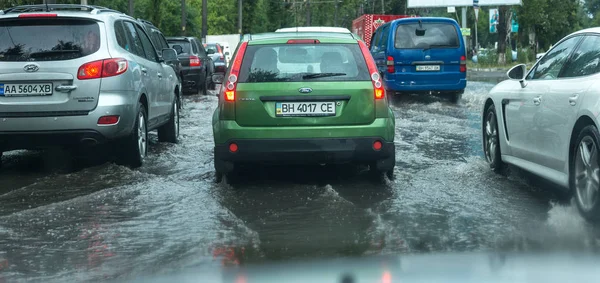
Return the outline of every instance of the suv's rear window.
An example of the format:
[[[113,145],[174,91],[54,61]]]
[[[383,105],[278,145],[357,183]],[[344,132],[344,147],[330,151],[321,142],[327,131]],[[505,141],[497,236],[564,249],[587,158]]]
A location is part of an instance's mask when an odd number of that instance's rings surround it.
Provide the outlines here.
[[[176,50],[177,54],[181,54],[185,53],[190,54],[190,49],[191,45],[189,41],[179,40],[168,40],[168,41],[170,48],[172,48]]]
[[[440,48],[456,48],[460,46],[460,42],[456,28],[453,24],[447,23],[441,23],[423,22],[421,28],[425,30],[423,35],[418,34],[417,29],[419,29],[419,23],[403,24],[398,25],[396,32],[395,44],[395,48],[400,49],[417,49]]]
[[[370,80],[367,66],[358,44],[312,44],[308,45],[292,44],[282,45],[252,45],[247,47],[240,72],[239,82],[269,82],[292,81],[357,81]]]
[[[17,20],[6,20],[0,21],[0,61],[44,61],[67,60],[86,56],[94,53],[99,50],[100,44],[99,27],[97,23],[89,20],[73,19],[28,19],[26,20],[21,19]]]

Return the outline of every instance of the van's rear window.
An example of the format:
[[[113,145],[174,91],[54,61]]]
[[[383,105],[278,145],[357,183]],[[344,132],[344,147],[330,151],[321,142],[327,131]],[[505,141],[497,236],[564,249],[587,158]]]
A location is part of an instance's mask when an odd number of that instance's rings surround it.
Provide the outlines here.
[[[398,25],[396,32],[395,44],[395,48],[400,49],[418,49],[441,48],[456,48],[460,46],[460,42],[456,28],[453,24],[447,23],[443,23],[423,22],[421,28],[418,23],[402,24]]]
[[[239,76],[239,82],[273,82],[296,81],[369,81],[370,77],[366,63],[358,44],[275,44],[273,45],[249,45],[246,50]]]
[[[0,61],[50,61],[74,59],[92,54],[99,50],[100,44],[100,33],[98,24],[94,21],[77,19],[14,19],[0,21]]]

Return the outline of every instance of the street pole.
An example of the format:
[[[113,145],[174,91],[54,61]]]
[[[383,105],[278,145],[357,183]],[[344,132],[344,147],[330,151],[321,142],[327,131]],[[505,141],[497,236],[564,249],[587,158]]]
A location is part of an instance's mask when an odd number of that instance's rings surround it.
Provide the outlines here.
[[[202,0],[202,42],[203,44],[207,42],[206,39],[208,29],[207,24],[207,0]]]
[[[381,0],[381,13],[384,14],[385,14],[384,0]]]
[[[461,28],[466,28],[467,26],[467,7],[462,7],[461,16],[462,17],[461,22]],[[467,39],[467,37],[463,35],[463,40],[464,42],[468,42]],[[469,51],[468,50],[466,45],[465,48],[465,52]]]
[[[238,32],[242,37],[242,0],[238,0]]]
[[[129,0],[128,7],[129,16],[133,17],[134,15],[134,0]]]
[[[307,9],[306,13],[307,11],[306,18],[306,26],[310,26],[311,24],[311,15],[310,4],[310,0],[306,0],[307,4],[306,9]]]
[[[187,18],[186,5],[185,0],[181,0],[181,14],[182,12],[181,19],[181,29],[182,35],[186,36],[186,26]]]
[[[337,26],[338,13],[337,8],[338,10],[338,6],[337,4],[338,0],[335,0],[334,16],[334,26]]]
[[[81,0],[81,3],[79,4],[84,5],[88,5],[88,4],[87,0]]]

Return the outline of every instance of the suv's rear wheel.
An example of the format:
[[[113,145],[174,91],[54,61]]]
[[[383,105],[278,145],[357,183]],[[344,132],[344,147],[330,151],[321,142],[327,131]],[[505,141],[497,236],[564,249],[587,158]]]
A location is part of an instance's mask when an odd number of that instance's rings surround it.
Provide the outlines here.
[[[148,142],[147,138],[148,134],[147,125],[147,116],[146,111],[143,105],[139,102],[134,128],[131,134],[123,140],[122,152],[120,157],[125,164],[133,168],[139,167],[142,165],[147,153]]]
[[[173,103],[172,110],[169,121],[158,129],[158,138],[160,142],[164,142],[177,143],[179,135],[179,104],[176,98]]]
[[[206,95],[209,95],[209,87],[212,82],[212,77],[207,75],[205,79],[205,81],[202,88],[204,93],[202,94]]]

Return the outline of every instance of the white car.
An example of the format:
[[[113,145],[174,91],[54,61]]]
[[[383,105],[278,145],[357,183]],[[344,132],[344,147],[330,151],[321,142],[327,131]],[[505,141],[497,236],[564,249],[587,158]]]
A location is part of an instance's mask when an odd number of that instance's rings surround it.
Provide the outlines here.
[[[571,34],[560,41],[552,48],[528,72],[523,64],[514,67],[506,73],[510,79],[496,85],[485,100],[482,118],[483,144],[484,154],[492,169],[497,172],[501,172],[506,162],[536,174],[561,186],[568,192],[573,194],[580,212],[589,221],[600,221],[600,134],[598,130],[600,109],[600,28],[591,28]]]
[[[229,65],[231,61],[232,52],[228,43],[221,43],[221,46],[223,46],[223,52],[226,58],[227,65]]]

